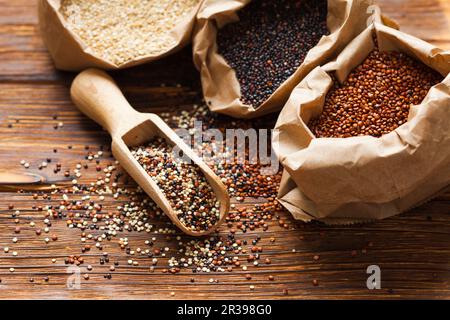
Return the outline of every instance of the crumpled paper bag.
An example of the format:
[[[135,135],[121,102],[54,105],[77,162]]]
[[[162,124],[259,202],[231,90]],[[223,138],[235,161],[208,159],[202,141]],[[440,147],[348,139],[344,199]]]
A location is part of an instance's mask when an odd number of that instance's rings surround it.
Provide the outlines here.
[[[265,102],[256,108],[250,105],[243,104],[240,100],[240,85],[233,70],[219,53],[216,41],[218,30],[227,24],[235,22],[239,19],[236,12],[248,4],[251,0],[206,0],[198,14],[193,39],[193,48],[194,62],[201,75],[201,79],[204,97],[212,111],[225,114],[239,118],[252,118],[280,110],[284,105],[293,89],[312,69],[329,61],[337,55],[350,41],[367,27],[368,23],[374,20],[396,27],[398,26],[393,21],[381,16],[379,8],[371,4],[372,1],[354,0],[328,0],[328,13],[327,22],[330,34],[322,37],[318,44],[310,50],[302,64]]]
[[[314,69],[294,90],[278,118],[273,139],[274,149],[284,167],[284,171],[278,196],[281,203],[298,219],[306,221],[316,219],[331,224],[345,224],[386,218],[403,212],[429,200],[450,185],[450,52],[441,50],[421,40],[394,29],[375,23],[364,31],[345,48],[335,61]],[[315,138],[306,126],[309,120],[319,115],[324,104],[326,94],[333,84],[329,73],[334,73],[339,82],[343,82],[351,71],[363,61],[375,46],[372,36],[375,32],[381,51],[401,51],[438,71],[446,78],[430,90],[422,103],[411,107],[408,121],[394,131],[379,138],[369,136],[345,138]]]

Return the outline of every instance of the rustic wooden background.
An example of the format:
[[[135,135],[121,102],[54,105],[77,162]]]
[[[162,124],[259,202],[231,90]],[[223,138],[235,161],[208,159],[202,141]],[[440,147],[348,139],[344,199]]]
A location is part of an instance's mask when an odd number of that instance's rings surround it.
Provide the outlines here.
[[[143,259],[140,267],[126,267],[126,255],[115,246],[107,249],[111,256],[122,262],[110,280],[103,279],[108,267],[99,265],[100,251],[93,250],[84,257],[94,268],[88,281],[82,280],[81,290],[67,290],[66,285],[66,266],[62,261],[67,255],[79,253],[79,231],[66,228],[64,222],[54,224],[53,230],[61,236],[58,241],[47,245],[28,228],[23,228],[17,244],[11,245],[15,225],[7,207],[10,202],[23,211],[21,219],[28,220],[40,215],[29,209],[34,202],[29,193],[0,192],[0,298],[46,298],[54,299],[97,298],[101,299],[116,298],[172,299],[213,298],[237,299],[294,298],[332,299],[339,298],[450,298],[450,192],[403,215],[363,226],[343,227],[327,227],[316,224],[305,225],[293,222],[285,212],[280,214],[291,224],[291,230],[282,229],[274,219],[268,232],[256,231],[247,233],[243,238],[252,239],[260,233],[265,250],[262,258],[270,257],[272,264],[251,269],[252,280],[246,281],[242,270],[221,274],[197,274],[195,284],[190,283],[190,270],[176,275],[163,274],[157,269],[153,274],[148,271],[149,262]],[[48,157],[74,165],[84,153],[84,146],[108,145],[110,139],[99,127],[79,113],[70,101],[68,89],[74,74],[55,71],[38,33],[35,0],[0,0],[0,169],[20,169],[19,160],[28,158],[34,167]],[[188,48],[175,56],[145,67],[140,67],[114,74],[130,101],[140,110],[160,110],[165,106],[188,105],[198,100],[198,75],[191,63],[190,53]],[[398,21],[403,30],[446,49],[450,49],[450,0],[378,0],[384,13]],[[374,263],[382,268],[382,289],[370,291],[366,287],[366,267]],[[16,258],[2,251],[6,244],[20,253]],[[129,237],[142,242],[148,237],[145,233],[132,233]],[[64,121],[64,127],[55,131],[53,127],[57,121]],[[217,285],[207,282],[210,277],[220,280]],[[267,281],[268,274],[275,275],[275,281]],[[312,286],[312,278],[320,281],[318,286]],[[55,147],[62,150],[55,155],[51,150]],[[275,243],[268,242],[271,236],[278,238]],[[317,262],[312,258],[316,254],[321,256]],[[167,83],[166,89],[161,89],[160,83]],[[249,291],[249,285],[255,285],[255,291]],[[51,258],[57,258],[58,262],[52,265]],[[8,271],[10,267],[17,269],[13,274]],[[36,280],[33,284],[28,281],[31,276]],[[52,118],[55,113],[60,118],[56,121]],[[46,275],[50,278],[47,283],[43,279]],[[289,295],[282,294],[287,288]]]

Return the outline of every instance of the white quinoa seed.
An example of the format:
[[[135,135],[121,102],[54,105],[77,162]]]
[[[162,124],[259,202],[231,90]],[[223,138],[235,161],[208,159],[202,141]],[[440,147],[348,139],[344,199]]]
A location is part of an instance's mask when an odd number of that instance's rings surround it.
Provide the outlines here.
[[[170,49],[176,45],[176,41],[171,34],[172,30],[186,17],[190,14],[194,14],[193,10],[201,0],[99,0],[95,1],[75,0],[61,0],[60,12],[65,19],[68,27],[77,34],[87,47],[87,51],[117,65],[123,64],[140,57],[158,55]]]

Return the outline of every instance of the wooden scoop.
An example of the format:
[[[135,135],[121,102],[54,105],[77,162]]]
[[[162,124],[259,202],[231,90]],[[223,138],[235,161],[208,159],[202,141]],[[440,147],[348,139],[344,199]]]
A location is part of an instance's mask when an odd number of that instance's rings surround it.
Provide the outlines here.
[[[112,78],[104,72],[96,69],[89,69],[79,74],[73,82],[71,89],[71,96],[73,101],[82,112],[101,125],[109,132],[112,138],[112,152],[114,156],[128,173],[178,227],[187,234],[194,236],[206,235],[214,231],[218,225],[222,222],[229,210],[230,201],[225,187],[219,178],[214,173],[183,141],[160,117],[154,114],[138,112],[131,107]],[[188,229],[179,219],[162,191],[132,155],[129,148],[144,144],[154,136],[163,137],[171,146],[176,146],[201,169],[220,203],[220,215],[219,222],[213,227],[206,231],[199,232]]]

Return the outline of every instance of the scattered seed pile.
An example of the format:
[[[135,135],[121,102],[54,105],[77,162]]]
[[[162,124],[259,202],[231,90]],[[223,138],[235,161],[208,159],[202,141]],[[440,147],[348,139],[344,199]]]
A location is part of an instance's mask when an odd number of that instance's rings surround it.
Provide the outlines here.
[[[180,22],[184,18],[191,13],[200,0],[98,0],[94,1],[78,0],[62,0],[60,12],[65,19],[69,28],[80,37],[88,48],[89,52],[115,64],[120,65],[141,57],[160,54],[172,47],[176,44],[170,33]]]
[[[197,165],[186,162],[174,155],[173,147],[166,142],[163,138],[157,137],[148,142],[146,145],[133,148],[131,152],[133,156],[143,167],[146,171],[155,181],[164,193],[174,209],[180,221],[189,229],[197,232],[211,229],[220,220],[220,215],[219,210],[220,204],[206,178],[201,170]]]
[[[238,12],[240,22],[229,24],[219,31],[217,40],[220,53],[235,71],[241,88],[241,101],[246,104],[258,107],[285,81],[294,73],[304,60],[309,50],[316,45],[322,36],[328,33],[326,21],[327,17],[327,0],[280,0],[276,1],[268,0],[251,1],[251,3]]]
[[[308,125],[315,137],[335,137],[340,138],[369,135],[379,137],[392,131],[407,121],[410,106],[421,103],[432,86],[442,81],[442,76],[424,64],[413,59],[402,53],[396,52],[381,52],[374,49],[363,63],[350,73],[347,79],[342,85],[334,79],[334,86],[327,95],[322,114],[317,118],[312,120]]]
[[[221,161],[220,157],[227,157],[234,152],[226,148],[225,141],[223,141],[223,145],[219,145],[214,142],[203,142],[200,149],[196,151],[206,150],[214,155],[210,159],[200,152],[198,154],[203,156],[204,162],[208,164],[227,187],[229,194],[234,197],[239,201],[243,201],[247,197],[262,197],[274,200],[278,190],[278,183],[281,178],[281,169],[277,174],[271,175],[262,175],[261,173],[264,166],[259,163],[250,162],[249,160],[241,161],[234,157],[232,162],[227,162]],[[195,105],[192,111],[182,111],[178,116],[173,116],[167,113],[160,114],[169,125],[175,128],[191,128],[190,132],[193,136],[195,133],[194,125],[195,121],[200,121],[203,126],[203,130],[214,129],[219,129],[224,133],[226,128],[240,128],[244,130],[251,128],[265,128],[264,124],[270,116],[254,119],[252,121],[235,119],[211,113],[206,105]],[[213,150],[223,150],[216,155]]]
[[[43,161],[21,160],[20,165],[26,169],[52,170],[57,177],[69,179],[69,184],[53,185],[50,189],[29,194],[34,203],[31,208],[16,208],[12,202],[6,209],[10,212],[14,225],[11,243],[2,244],[3,254],[23,259],[23,252],[16,245],[31,238],[34,244],[40,241],[48,248],[68,239],[66,234],[57,234],[53,228],[63,222],[68,228],[79,230],[79,250],[68,250],[65,259],[58,256],[52,257],[49,262],[59,268],[62,264],[79,266],[85,282],[99,274],[106,280],[113,280],[115,271],[125,271],[135,267],[149,268],[142,272],[169,274],[184,272],[200,273],[244,271],[243,281],[252,280],[251,272],[260,266],[271,264],[270,253],[265,254],[262,242],[275,243],[276,239],[273,235],[265,239],[263,232],[269,229],[269,221],[276,219],[279,226],[287,229],[292,227],[279,214],[282,210],[275,198],[282,171],[265,179],[255,179],[250,175],[259,168],[259,164],[243,165],[232,170],[220,169],[211,162],[211,168],[222,177],[231,194],[243,202],[246,197],[265,197],[260,204],[232,204],[230,213],[220,231],[207,238],[193,238],[182,235],[149,197],[123,172],[118,163],[111,157],[110,150],[101,146],[96,150],[91,146],[84,146],[85,153],[76,164],[59,163],[50,157]],[[252,122],[219,118],[211,114],[205,105],[200,105],[189,111],[182,111],[175,115],[165,114],[160,115],[173,127],[191,128],[195,120],[201,120],[208,127],[223,129],[232,126],[243,128],[247,126],[259,128],[259,119]],[[30,273],[29,283],[52,283],[53,279],[48,274],[40,278]],[[123,251],[123,255],[107,252],[113,246],[117,246]],[[135,232],[143,232],[147,234],[145,241],[137,239]],[[55,157],[63,158],[64,151],[54,148]],[[245,181],[250,181],[259,189],[248,190]],[[219,281],[212,276],[207,282],[214,285]],[[270,273],[266,278],[271,281],[277,281]],[[15,273],[15,265],[9,268],[9,273]],[[203,279],[192,277],[190,283]],[[71,150],[79,146],[68,145],[67,149]],[[282,289],[283,294],[288,294],[288,289]],[[255,290],[255,286],[250,284],[250,290]],[[23,192],[26,198],[29,192]],[[271,250],[266,243],[265,248]],[[251,234],[244,236],[250,230]]]

